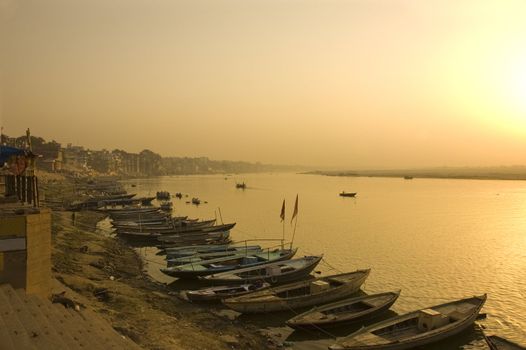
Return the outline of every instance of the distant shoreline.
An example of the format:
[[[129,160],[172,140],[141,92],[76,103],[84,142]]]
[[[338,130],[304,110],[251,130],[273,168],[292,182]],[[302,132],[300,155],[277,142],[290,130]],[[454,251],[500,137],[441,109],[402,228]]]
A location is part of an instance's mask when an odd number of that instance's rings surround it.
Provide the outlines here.
[[[467,180],[501,180],[522,181],[526,180],[526,168],[523,173],[504,173],[506,172],[498,173],[470,173],[466,171],[455,172],[437,171],[439,172],[410,170],[406,171],[314,171],[300,173],[307,175],[315,175],[339,177],[371,177],[404,178],[409,181],[412,179],[424,178],[429,179],[444,179]]]

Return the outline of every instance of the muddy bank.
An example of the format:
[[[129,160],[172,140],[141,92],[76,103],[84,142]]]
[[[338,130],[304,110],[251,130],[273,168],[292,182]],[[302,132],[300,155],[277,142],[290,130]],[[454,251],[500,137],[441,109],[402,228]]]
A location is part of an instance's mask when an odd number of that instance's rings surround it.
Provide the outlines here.
[[[96,230],[96,223],[104,218],[102,214],[87,211],[74,213],[56,210],[53,214],[53,244],[52,257],[54,278],[80,295],[80,304],[92,309],[108,320],[114,328],[146,349],[266,349],[275,347],[275,343],[262,336],[256,326],[243,323],[231,317],[221,315],[216,307],[208,305],[203,306],[187,303],[170,294],[169,288],[164,284],[154,281],[145,273],[143,263],[136,251],[117,239]]]

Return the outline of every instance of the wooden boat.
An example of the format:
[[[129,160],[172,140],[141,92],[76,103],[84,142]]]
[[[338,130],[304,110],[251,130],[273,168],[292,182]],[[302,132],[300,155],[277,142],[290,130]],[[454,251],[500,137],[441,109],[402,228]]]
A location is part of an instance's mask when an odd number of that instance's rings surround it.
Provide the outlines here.
[[[312,270],[316,267],[323,257],[323,255],[318,256],[306,256],[301,258],[255,266],[236,270],[199,277],[200,280],[216,285],[225,285],[251,283],[257,281],[262,281],[274,284],[281,284],[299,280],[308,276]]]
[[[144,205],[151,205],[151,202],[156,198],[154,197],[141,197],[136,199],[140,200],[141,204]]]
[[[140,207],[140,210],[131,210],[129,209],[118,211],[114,209],[99,209],[99,211],[103,212],[109,215],[113,219],[120,219],[121,216],[128,216],[137,218],[137,219],[145,217],[152,217],[161,216],[165,217],[170,215],[158,209],[160,208],[152,207]]]
[[[124,225],[113,225],[118,230],[133,232],[147,232],[164,234],[168,235],[202,231],[211,232],[231,229],[236,225],[234,224],[218,225],[214,226],[215,222],[215,218],[211,220],[199,221],[181,221],[161,224],[159,225],[138,224]]]
[[[370,273],[369,269],[365,270],[358,270],[353,272],[334,275],[303,281],[283,285],[262,291],[251,293],[247,295],[223,300],[223,304],[236,311],[242,313],[262,313],[297,309],[325,303],[344,298],[358,291]]]
[[[342,191],[343,192],[339,193],[339,196],[344,197],[354,197],[358,194],[356,193],[354,193]]]
[[[215,244],[226,239],[229,239],[230,235],[230,231],[219,231],[221,232],[216,232],[200,234],[183,235],[176,237],[175,235],[169,243],[179,246],[197,244],[208,244],[212,242]],[[160,238],[158,236],[157,240]]]
[[[189,291],[182,291],[181,296],[185,299],[194,302],[201,301],[199,302],[210,301],[218,301],[222,299],[243,295],[268,288],[271,284],[264,282],[260,283],[254,283],[231,286],[224,286],[210,287],[197,290]]]
[[[374,317],[389,309],[399,297],[400,291],[397,291],[349,298],[317,307],[290,319],[286,323],[289,327],[297,329],[310,329],[329,328],[366,320]]]
[[[231,252],[237,252],[255,250],[260,250],[262,249],[260,245],[249,245],[238,246],[234,245],[218,246],[214,246],[207,245],[203,246],[190,246],[171,248],[166,248],[158,255],[166,255],[167,260],[168,259],[193,256],[201,254],[205,254]]]
[[[128,199],[132,198],[137,194],[116,194],[112,195],[109,195],[93,197],[85,200],[84,203],[97,203],[101,201],[106,201],[122,199]]]
[[[217,225],[213,226],[199,227],[195,227],[183,228],[178,230],[158,232],[151,232],[154,233],[158,233],[160,234],[158,238],[160,242],[172,242],[178,239],[183,236],[188,236],[194,234],[209,234],[219,232],[227,232],[235,226],[235,222],[231,224]]]
[[[232,242],[228,233],[223,234],[217,234],[209,236],[199,237],[191,237],[183,240],[177,241],[171,243],[172,246],[202,245],[219,245],[228,244]],[[124,239],[127,243],[135,247],[155,247],[158,245],[158,241],[155,239],[150,237],[146,237],[123,235],[119,235],[119,239],[120,238]]]
[[[211,238],[225,237],[229,237],[231,231],[219,231],[217,232],[197,232],[180,235],[170,235],[170,243],[180,243],[184,241],[194,241],[202,239]],[[151,241],[153,243],[158,243],[159,240],[163,235],[159,233],[151,232],[120,231],[117,231],[117,235],[130,239],[145,240]]]
[[[173,266],[161,269],[161,272],[172,277],[181,278],[196,278],[200,276],[204,276],[227,271],[266,264],[278,261],[287,260],[291,259],[297,251],[297,248],[293,249],[280,249],[248,255],[241,254],[237,255],[212,259],[196,264],[192,263],[183,265]]]
[[[128,207],[118,208],[102,208],[97,210],[99,211],[109,213],[130,213],[143,212],[148,211],[146,212],[153,211],[157,211],[157,208],[149,208],[151,207],[146,208],[133,206],[126,206]]]
[[[483,335],[490,349],[491,350],[526,350],[526,347],[519,345],[501,337],[493,335],[494,336],[487,336]]]
[[[486,294],[480,296],[476,296],[430,307],[386,320],[361,329],[341,339],[328,348],[332,350],[351,349],[359,350],[366,349],[371,350],[375,349],[392,350],[408,349],[425,345],[445,339],[461,332],[473,324],[486,300]]]
[[[190,242],[186,244],[183,244],[175,242],[157,244],[156,247],[159,249],[163,249],[180,247],[195,246],[202,246],[206,245],[211,246],[215,246],[228,245],[232,243],[233,242],[229,239],[219,240],[221,239],[216,239],[214,240],[208,240],[201,242]]]
[[[192,223],[197,221],[197,219],[188,219],[187,216],[171,217],[170,214],[165,213],[162,215],[158,215],[146,217],[142,217],[139,219],[132,219],[112,220],[112,226],[138,226],[139,224],[144,225],[163,225],[180,226],[184,224]]]
[[[240,255],[247,255],[262,253],[265,251],[259,247],[259,248],[252,249],[223,251],[197,254],[175,258],[167,257],[167,266],[181,265],[186,264],[193,264],[205,262],[211,259]]]

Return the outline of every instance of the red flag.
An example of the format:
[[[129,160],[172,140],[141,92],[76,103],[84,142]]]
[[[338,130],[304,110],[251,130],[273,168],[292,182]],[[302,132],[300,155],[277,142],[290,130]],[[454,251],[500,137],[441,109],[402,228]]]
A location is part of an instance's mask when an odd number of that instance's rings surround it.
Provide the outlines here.
[[[285,198],[283,201],[280,217],[282,222],[285,220]]]
[[[298,213],[298,196],[297,194],[296,199],[294,209],[291,220],[291,224],[292,222],[297,215]]]

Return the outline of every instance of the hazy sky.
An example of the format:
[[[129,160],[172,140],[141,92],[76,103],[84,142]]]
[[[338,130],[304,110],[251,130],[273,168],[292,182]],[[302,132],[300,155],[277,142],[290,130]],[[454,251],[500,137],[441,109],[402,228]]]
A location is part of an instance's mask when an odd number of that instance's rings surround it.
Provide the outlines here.
[[[147,148],[165,155],[192,156],[277,163],[334,166],[345,168],[380,168],[433,166],[526,164],[526,1],[400,0],[186,0],[45,0],[0,0],[0,114],[6,135],[21,135],[28,126],[36,136],[97,148],[120,148],[135,152]]]

